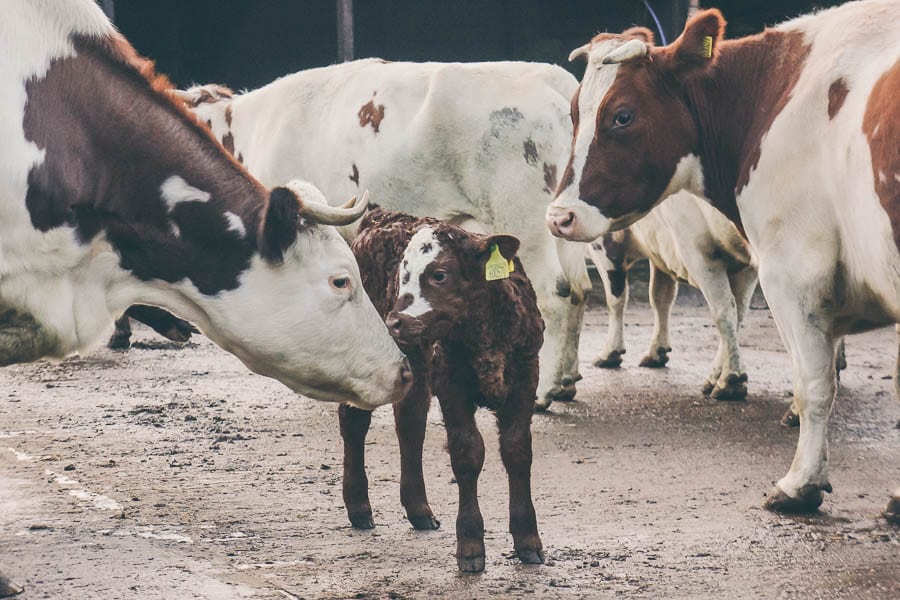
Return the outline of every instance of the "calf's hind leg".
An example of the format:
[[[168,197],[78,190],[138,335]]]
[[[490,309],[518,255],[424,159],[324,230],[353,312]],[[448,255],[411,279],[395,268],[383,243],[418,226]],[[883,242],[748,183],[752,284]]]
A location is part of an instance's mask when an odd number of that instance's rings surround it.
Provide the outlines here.
[[[622,261],[614,262],[605,255],[603,249],[592,244],[589,251],[592,260],[597,268],[603,284],[606,303],[608,311],[608,325],[607,336],[604,350],[593,360],[593,365],[599,368],[618,368],[622,362],[622,357],[626,352],[623,333],[624,323],[624,313],[627,306],[629,294],[628,273]]]
[[[340,430],[344,445],[343,452],[343,478],[342,485],[343,497],[350,522],[355,529],[374,529],[374,523],[368,495],[368,482],[365,470],[365,440],[371,421],[372,412],[341,404],[339,410]]]
[[[497,412],[500,451],[509,482],[509,528],[514,540],[514,548],[518,557],[523,563],[540,564],[544,562],[541,540],[538,531],[531,491],[532,442],[530,429],[533,411],[530,398],[534,393],[529,391],[525,394],[519,394],[518,403],[512,398]]]

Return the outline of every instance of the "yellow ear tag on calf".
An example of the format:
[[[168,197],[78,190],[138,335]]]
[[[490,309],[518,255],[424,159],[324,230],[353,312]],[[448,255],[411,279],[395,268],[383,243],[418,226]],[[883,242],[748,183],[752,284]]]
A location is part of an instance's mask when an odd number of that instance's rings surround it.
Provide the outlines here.
[[[485,281],[491,281],[503,279],[508,279],[510,271],[509,266],[509,262],[500,254],[499,247],[495,244],[491,244],[491,254],[485,265]]]
[[[713,44],[713,38],[710,36],[704,36],[703,41],[703,56],[706,58],[711,58],[712,54]]]

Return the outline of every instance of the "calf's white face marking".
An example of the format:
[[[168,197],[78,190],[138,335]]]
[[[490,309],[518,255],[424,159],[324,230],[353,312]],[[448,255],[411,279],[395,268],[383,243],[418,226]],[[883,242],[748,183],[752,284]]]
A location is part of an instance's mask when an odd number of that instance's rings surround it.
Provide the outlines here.
[[[399,298],[409,293],[413,299],[412,303],[400,313],[413,317],[418,317],[431,311],[432,307],[423,296],[420,283],[422,275],[428,266],[440,253],[441,247],[435,235],[433,227],[426,227],[421,229],[411,238],[403,256],[401,267],[398,272],[400,277]]]

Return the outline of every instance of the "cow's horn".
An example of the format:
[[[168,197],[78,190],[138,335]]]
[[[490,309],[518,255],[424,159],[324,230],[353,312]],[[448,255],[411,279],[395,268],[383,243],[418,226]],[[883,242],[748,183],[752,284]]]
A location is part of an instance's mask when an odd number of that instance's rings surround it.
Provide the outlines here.
[[[571,51],[568,57],[568,61],[572,62],[581,57],[587,56],[591,49],[591,43],[587,43]]]
[[[648,47],[646,43],[638,39],[632,39],[613,50],[602,59],[602,64],[617,64],[635,58],[646,56],[648,53]]]
[[[315,203],[304,203],[301,208],[301,215],[307,218],[309,221],[327,225],[333,225],[340,226],[349,224],[361,217],[365,212],[368,206],[368,190],[365,190],[358,201],[356,195],[341,207],[333,207]]]

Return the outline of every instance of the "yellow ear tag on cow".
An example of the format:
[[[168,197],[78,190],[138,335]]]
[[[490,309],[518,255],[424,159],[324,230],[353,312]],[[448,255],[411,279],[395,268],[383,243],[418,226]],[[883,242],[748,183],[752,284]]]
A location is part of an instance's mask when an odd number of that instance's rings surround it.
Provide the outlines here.
[[[712,54],[713,44],[713,38],[710,36],[704,36],[703,41],[703,56],[706,58],[711,58]]]
[[[509,263],[502,255],[497,244],[491,244],[491,254],[486,263],[485,268],[485,281],[491,281],[509,278]]]
[[[514,272],[514,261],[511,259],[509,259],[508,264],[508,272],[510,273]]]

